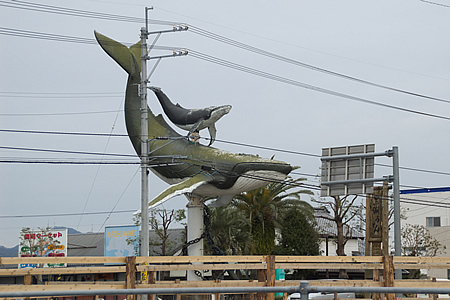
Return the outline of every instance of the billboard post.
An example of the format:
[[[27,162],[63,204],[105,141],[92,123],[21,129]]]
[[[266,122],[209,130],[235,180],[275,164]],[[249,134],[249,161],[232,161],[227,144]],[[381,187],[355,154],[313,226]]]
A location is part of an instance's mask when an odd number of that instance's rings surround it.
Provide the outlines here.
[[[368,194],[373,193],[373,182],[388,181],[393,183],[394,217],[394,236],[395,256],[401,256],[401,237],[399,183],[399,169],[398,146],[380,153],[375,153],[375,144],[367,144],[365,145],[348,146],[322,149],[321,197],[332,196]],[[392,157],[393,161],[393,174],[382,178],[374,178],[374,157],[383,156]],[[396,270],[395,279],[402,279],[401,270]]]

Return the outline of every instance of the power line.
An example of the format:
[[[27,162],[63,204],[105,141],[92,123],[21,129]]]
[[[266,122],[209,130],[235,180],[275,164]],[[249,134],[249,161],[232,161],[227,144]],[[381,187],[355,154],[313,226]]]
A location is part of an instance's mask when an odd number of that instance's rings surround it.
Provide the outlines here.
[[[30,160],[20,159],[10,160],[0,159],[0,163],[17,164],[41,164],[64,165],[133,165],[140,164],[140,161],[132,162],[109,161],[59,161],[51,160],[53,161],[47,160]]]
[[[43,116],[57,116],[78,115],[85,115],[100,114],[115,113],[123,111],[124,110],[112,110],[110,111],[103,111],[83,112],[77,112],[57,113],[0,113],[0,116],[5,117],[24,117]]]
[[[249,45],[197,27],[189,24],[190,31],[196,34],[245,50],[285,62],[330,75],[357,82],[409,95],[446,103],[450,103],[450,100],[443,99],[408,91],[379,84],[319,67],[286,57],[255,47]],[[139,23],[144,23],[146,19],[113,14],[108,14],[82,10],[66,8],[57,6],[44,5],[35,3],[15,0],[14,2],[4,1],[0,1],[0,6],[24,9],[50,13],[63,14],[72,16],[93,18],[117,21],[121,21]],[[68,42],[95,43],[95,40],[89,39],[83,39],[75,38],[73,41],[72,37],[59,35]],[[179,22],[175,22],[156,20],[148,20],[151,24],[170,25],[179,24]],[[54,39],[44,34],[41,38]],[[19,33],[15,33],[9,32],[10,35],[20,35]],[[428,3],[437,4],[437,3],[421,0]]]
[[[433,174],[442,175],[450,176],[450,172],[445,172],[429,170],[420,169],[416,168],[404,167],[400,167],[400,169],[411,171],[415,171],[429,173]],[[392,166],[383,164],[375,164],[377,165],[385,167],[391,167],[392,169]]]
[[[245,50],[302,67],[334,76],[373,86],[409,95],[446,103],[450,103],[449,100],[442,99],[391,87],[379,84],[322,68],[308,64],[292,59],[255,47],[249,45],[200,28],[192,25],[188,25],[193,33]],[[0,1],[0,6],[4,6],[13,8],[17,8],[49,13],[63,14],[72,16],[119,21],[139,23],[144,23],[146,19],[113,14],[108,14],[82,10],[66,8],[57,6],[44,5],[30,2],[20,1]],[[175,22],[156,20],[149,20],[150,23],[162,25],[172,25],[180,23]],[[92,44],[92,40],[84,39],[78,41]],[[70,40],[71,38],[67,36],[60,36],[69,39],[68,41],[76,42],[79,40]],[[437,3],[421,0],[421,1],[433,4]]]
[[[72,135],[87,136],[91,136],[120,137],[128,137],[128,135],[127,134],[123,134],[103,133],[93,133],[75,132],[71,132],[51,131],[46,131],[26,130],[16,130],[4,129],[0,129],[0,132],[24,133],[35,134],[40,134],[61,135]]]
[[[62,42],[68,42],[73,43],[93,45],[98,45],[97,41],[93,38],[86,38],[55,34],[33,31],[4,27],[0,27],[0,34],[5,35],[21,37],[28,38],[32,38],[44,40],[48,40]],[[169,50],[171,51],[175,50],[179,50],[180,47],[160,46],[154,46],[153,48],[157,50]],[[135,43],[123,42],[119,42],[127,46],[131,46]]]
[[[435,5],[449,8],[450,6],[450,5],[447,5],[440,3],[429,1],[423,0],[419,0],[422,2]]]
[[[37,134],[64,135],[89,136],[121,137],[128,137],[128,134],[114,134],[94,133],[72,132],[48,131],[19,130],[6,129],[0,129],[0,132],[22,133]],[[219,142],[239,146],[252,148],[272,151],[290,154],[306,156],[320,158],[321,155],[297,151],[276,148],[256,145],[245,143],[236,142],[224,140],[216,139],[216,142]],[[399,168],[402,170],[412,171],[439,175],[450,176],[450,172],[437,171],[415,168],[400,166]],[[35,151],[33,148],[29,148],[7,147],[0,146],[0,149],[3,148],[13,150],[22,150]],[[60,150],[42,149],[37,149],[36,151],[55,152],[60,152]],[[101,155],[101,153],[80,152],[80,154],[85,154]],[[392,165],[380,164],[375,164],[379,166],[392,168]],[[113,156],[125,156],[120,154],[106,154]],[[66,153],[79,154],[78,152],[73,152],[67,151]],[[132,157],[137,157],[134,155],[126,155]],[[209,140],[209,138],[202,138],[206,140]],[[309,175],[313,177],[318,175]]]
[[[370,85],[376,87],[402,93],[413,96],[424,98],[430,100],[442,102],[450,104],[450,100],[442,99],[408,91],[379,84],[343,74],[315,66],[305,63],[289,58],[255,47],[228,38],[200,28],[196,27],[192,25],[189,25],[190,31],[192,32],[211,39],[230,45],[255,53],[268,57],[281,61],[316,71],[364,84]]]
[[[83,213],[84,213],[93,191],[95,184],[97,180],[101,165],[99,164],[97,167],[97,169],[92,183],[83,208]],[[111,135],[114,130],[115,126],[116,123],[118,118],[119,112],[117,112],[113,123],[110,132],[109,131],[110,135],[107,138],[107,139],[103,153],[105,153],[111,139]],[[76,229],[78,229],[80,225],[83,215],[81,215],[77,226]],[[103,162],[104,156],[101,157],[101,158]],[[123,104],[123,99],[121,105],[122,106]]]
[[[287,84],[308,89],[327,94],[355,101],[401,111],[445,120],[450,121],[450,117],[433,114],[401,107],[365,99],[338,92],[304,83],[262,71],[215,57],[189,49],[189,54],[194,57],[203,60],[223,66],[234,69],[254,75]]]
[[[136,209],[132,210],[128,210],[112,211],[114,212],[108,211],[94,212],[74,213],[68,213],[48,214],[42,214],[22,215],[17,215],[5,216],[7,215],[0,216],[0,219],[15,218],[27,218],[48,217],[59,217],[76,216],[84,214],[85,215],[93,215],[110,214],[129,213],[133,213],[137,210]]]
[[[449,121],[450,117],[443,116],[410,109],[374,101],[338,92],[304,83],[262,71],[215,57],[189,49],[189,53],[194,57],[208,62],[217,64],[226,67],[275,81],[295,86],[312,90],[334,96],[340,97],[346,99],[387,108],[420,115],[430,117],[441,119]],[[55,40],[62,41],[73,41],[64,39],[68,36],[62,36],[56,35]],[[44,38],[40,35],[36,35],[35,33],[25,37]],[[91,44],[96,42],[92,39],[90,42],[84,42]],[[175,49],[172,47],[165,47],[165,49]],[[46,36],[44,37],[47,38],[52,35]],[[0,27],[0,29],[0,35],[2,32]]]
[[[72,154],[93,155],[100,155],[111,156],[130,157],[136,157],[136,155],[124,154],[101,153],[96,152],[76,151],[62,150],[48,149],[36,148],[16,147],[0,146],[0,149],[12,150],[29,151],[45,152],[58,153]]]
[[[47,217],[61,217],[83,215],[96,215],[105,214],[128,213],[137,211],[135,210],[130,210],[114,211],[114,207],[111,211],[107,212],[99,212],[69,213],[47,214],[25,215],[1,216],[0,215],[0,219],[13,218],[24,218]],[[241,176],[254,179],[262,180],[268,182],[277,182],[289,185],[296,187],[309,189],[316,190],[320,190],[320,186],[314,186],[301,183],[293,183],[288,180],[279,180],[272,178],[263,176],[249,175],[241,175]],[[400,201],[404,203],[431,206],[445,208],[450,208],[450,204],[437,203],[430,201],[405,198],[402,197]],[[357,196],[366,197],[366,195],[357,195]],[[226,171],[229,173],[233,173],[235,172]],[[391,197],[387,197],[392,201]]]
[[[450,204],[445,204],[431,203],[423,200],[419,201],[411,201],[414,199],[406,199],[402,198],[400,201],[401,203],[405,203],[418,205],[431,206],[435,207],[444,208],[450,209]]]
[[[15,0],[13,1],[0,1],[0,6],[25,10],[41,12],[72,16],[105,20],[138,23],[142,24],[146,22],[144,18],[130,17],[121,15],[113,14],[101,13],[83,10],[67,8],[56,6],[46,5],[30,2]],[[176,23],[176,22],[163,21],[159,20],[149,19],[148,22],[152,24],[165,25],[172,25]]]
[[[110,212],[105,219],[105,220],[101,226],[100,225],[99,231],[101,230],[108,220],[111,215],[114,211],[116,207],[125,194],[125,193],[128,189],[134,179],[136,175],[140,169],[140,167],[138,167],[130,180],[122,193],[110,211]]]
[[[253,175],[245,174],[238,174],[232,171],[220,169],[215,170],[219,172],[224,172],[230,175],[238,175],[244,177],[260,180],[268,182],[277,182],[289,185],[296,187],[304,188],[312,190],[320,190],[320,186],[311,185],[302,183],[294,183],[287,180],[281,180],[264,176]],[[437,203],[432,201],[413,199],[406,198],[402,197],[401,202],[419,205],[435,206],[436,207],[449,208],[450,206],[443,203]],[[200,162],[193,164],[199,167],[199,170],[201,170],[203,160],[197,159]],[[364,197],[366,195],[358,195]],[[392,201],[391,197],[388,198]],[[109,212],[113,214],[113,211]],[[89,213],[84,213],[87,214]],[[38,215],[41,216],[43,215]]]
[[[11,91],[13,92],[0,91],[0,98],[42,98],[46,99],[53,98],[57,99],[68,98],[72,99],[73,98],[80,99],[87,98],[85,99],[97,98],[101,98],[122,97],[124,94],[124,92],[108,92],[100,93],[102,92],[94,93],[59,93],[37,92],[21,92]]]

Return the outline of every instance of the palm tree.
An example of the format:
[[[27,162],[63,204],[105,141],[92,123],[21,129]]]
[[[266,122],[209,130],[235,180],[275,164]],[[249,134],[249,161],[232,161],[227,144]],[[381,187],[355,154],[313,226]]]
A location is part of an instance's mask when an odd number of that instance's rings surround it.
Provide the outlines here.
[[[284,211],[290,207],[302,207],[309,211],[311,206],[300,199],[300,194],[312,194],[312,191],[304,190],[289,191],[300,186],[301,182],[306,178],[299,178],[297,179],[291,179],[281,182],[276,182],[270,183],[266,186],[234,196],[233,205],[243,212],[250,222],[252,239],[254,244],[254,249],[251,254],[256,255],[270,255],[275,245],[275,228],[280,226],[279,222],[282,218]]]
[[[221,250],[227,255],[243,255],[251,253],[252,246],[250,230],[250,224],[243,212],[232,206],[225,206],[223,207],[218,207],[211,209],[211,223],[210,230],[211,236],[214,241],[216,247]]]

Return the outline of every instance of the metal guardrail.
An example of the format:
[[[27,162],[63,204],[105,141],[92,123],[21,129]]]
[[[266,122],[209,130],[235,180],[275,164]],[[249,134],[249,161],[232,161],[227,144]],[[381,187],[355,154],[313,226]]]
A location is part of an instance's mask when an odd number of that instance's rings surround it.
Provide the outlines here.
[[[450,287],[446,288],[388,287],[355,287],[309,286],[309,281],[301,281],[300,286],[278,287],[215,287],[207,288],[203,287],[199,288],[156,288],[101,290],[82,290],[76,291],[72,290],[60,291],[54,291],[0,292],[0,298],[12,297],[16,298],[31,297],[73,296],[115,295],[169,294],[221,294],[244,293],[301,293],[301,300],[309,300],[309,293],[318,292],[326,292],[335,293],[344,292],[367,293],[412,293],[435,294],[450,294]]]

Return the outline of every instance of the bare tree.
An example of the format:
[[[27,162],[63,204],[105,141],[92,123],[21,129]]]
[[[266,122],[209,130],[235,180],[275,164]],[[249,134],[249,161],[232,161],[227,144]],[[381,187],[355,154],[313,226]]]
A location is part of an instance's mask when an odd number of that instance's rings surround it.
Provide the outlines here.
[[[172,255],[175,249],[176,245],[182,244],[184,242],[183,240],[177,241],[179,240],[174,241],[170,239],[169,229],[173,224],[178,223],[182,225],[186,225],[182,222],[186,219],[185,211],[184,209],[172,210],[161,209],[152,210],[149,220],[149,224],[151,229],[156,233],[157,237],[158,238],[150,239],[149,244],[151,246],[157,247],[157,250],[153,250],[154,254],[162,256]],[[135,225],[140,225],[141,218],[140,213],[134,217]],[[136,238],[130,238],[126,240],[129,244],[135,242]],[[136,253],[139,253],[138,249],[136,249]]]
[[[446,246],[441,245],[439,241],[431,235],[429,231],[425,226],[416,224],[407,224],[402,227],[401,233],[402,251],[402,255],[407,256],[423,256],[432,257],[438,254],[445,253]],[[409,278],[412,279],[418,278],[420,270],[410,269],[409,272]]]
[[[319,200],[315,199],[313,201],[326,208],[331,211],[331,215],[321,215],[317,217],[331,221],[335,223],[337,231],[336,242],[337,248],[335,253],[339,256],[346,256],[345,251],[345,246],[348,240],[352,239],[352,232],[350,224],[355,218],[359,213],[359,211],[354,205],[358,197],[357,195],[348,195],[344,196],[332,196],[332,200],[324,199]],[[349,278],[345,270],[339,270],[339,278]]]
[[[158,255],[164,256],[168,255],[172,255],[177,242],[183,242],[181,241],[171,241],[169,234],[169,227],[174,223],[185,224],[181,222],[186,219],[185,211],[184,209],[174,210],[159,209],[153,211],[149,220],[151,228],[156,231],[155,232],[158,238],[150,240],[150,245],[160,247],[158,251],[153,251]]]

